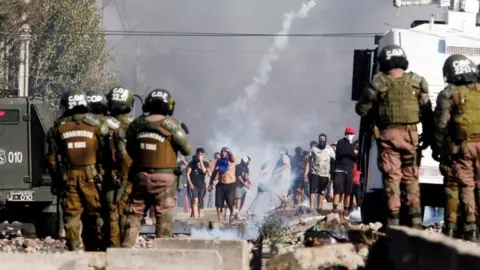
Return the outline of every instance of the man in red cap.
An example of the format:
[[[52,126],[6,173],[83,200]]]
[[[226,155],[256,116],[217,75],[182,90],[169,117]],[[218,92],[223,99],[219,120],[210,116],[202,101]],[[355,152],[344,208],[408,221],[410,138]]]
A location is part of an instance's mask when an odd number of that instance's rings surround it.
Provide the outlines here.
[[[353,143],[355,131],[354,127],[346,127],[345,132],[344,131],[345,137],[337,142],[335,154],[335,167],[333,179],[334,198],[333,207],[333,211],[337,213],[337,207],[343,197],[344,210],[343,215],[344,217],[348,216],[348,210],[350,203],[350,196],[353,184],[353,164],[355,163],[358,152]]]

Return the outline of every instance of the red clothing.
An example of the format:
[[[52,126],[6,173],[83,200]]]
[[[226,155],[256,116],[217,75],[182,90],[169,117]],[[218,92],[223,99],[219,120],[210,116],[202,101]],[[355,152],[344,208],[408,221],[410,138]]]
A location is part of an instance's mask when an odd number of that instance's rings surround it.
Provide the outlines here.
[[[354,163],[353,168],[353,184],[356,185],[360,185],[360,177],[361,173],[360,170],[357,170],[357,165],[358,164]]]

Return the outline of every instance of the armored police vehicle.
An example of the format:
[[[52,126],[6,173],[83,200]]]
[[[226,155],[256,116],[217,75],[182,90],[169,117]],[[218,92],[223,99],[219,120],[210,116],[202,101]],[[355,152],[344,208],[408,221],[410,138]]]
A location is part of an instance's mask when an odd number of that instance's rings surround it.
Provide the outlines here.
[[[37,235],[42,236],[48,234],[55,237],[60,228],[57,199],[51,192],[51,178],[46,170],[45,147],[45,135],[55,119],[51,106],[43,100],[17,96],[19,92],[12,90],[0,90],[0,220],[16,221],[35,224]]]
[[[478,0],[452,1],[433,0],[411,1],[395,0],[394,6],[438,4],[440,8],[445,8],[446,21],[425,20],[412,22],[410,29],[392,29],[383,35],[375,37],[376,49],[354,50],[354,61],[352,87],[352,100],[357,101],[366,85],[377,70],[376,55],[385,45],[394,44],[401,46],[405,51],[409,64],[409,70],[425,77],[429,84],[430,98],[435,107],[437,94],[446,86],[443,76],[442,67],[447,57],[453,54],[463,54],[478,63],[480,59],[480,28],[476,23],[479,4]],[[360,152],[359,167],[362,171],[362,189],[364,197],[362,212],[364,222],[385,219],[376,215],[383,211],[378,211],[379,201],[383,195],[381,191],[383,186],[381,174],[378,169],[377,163],[378,149],[372,133],[373,125],[370,117],[366,117],[361,120],[360,129]],[[420,170],[421,197],[423,206],[444,207],[443,178],[439,170],[439,164],[431,158],[431,149],[427,148],[423,153]],[[419,128],[421,133],[421,124]]]

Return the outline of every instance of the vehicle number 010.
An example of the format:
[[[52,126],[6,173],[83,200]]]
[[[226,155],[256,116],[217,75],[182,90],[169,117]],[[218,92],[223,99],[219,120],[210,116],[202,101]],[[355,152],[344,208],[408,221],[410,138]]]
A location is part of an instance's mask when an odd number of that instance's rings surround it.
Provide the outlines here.
[[[23,159],[23,155],[22,152],[16,151],[18,152],[9,152],[8,155],[8,162],[11,163],[22,163]]]
[[[17,196],[20,201],[33,201],[33,194],[27,193],[23,193],[18,195]]]

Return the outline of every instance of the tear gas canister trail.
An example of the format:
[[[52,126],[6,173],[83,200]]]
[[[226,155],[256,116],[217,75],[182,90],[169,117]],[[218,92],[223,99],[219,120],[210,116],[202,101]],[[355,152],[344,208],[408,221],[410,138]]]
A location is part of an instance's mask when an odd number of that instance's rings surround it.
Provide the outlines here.
[[[255,102],[262,87],[266,86],[270,80],[270,76],[273,62],[279,59],[280,55],[280,51],[284,50],[288,47],[289,35],[294,19],[307,17],[308,13],[316,4],[317,0],[312,0],[303,3],[298,11],[291,10],[283,15],[282,28],[274,38],[274,42],[268,49],[266,54],[261,58],[258,70],[258,74],[253,77],[253,82],[245,88],[245,92],[234,101],[226,106],[222,107],[217,110],[217,121],[214,129],[215,133],[213,137],[209,142],[209,146],[215,150],[219,149],[225,145],[229,145],[235,152],[240,151],[249,153],[255,159],[251,161],[259,167],[262,158],[266,160],[265,151],[272,142],[263,139],[262,123],[258,120],[256,106],[262,106],[262,104],[256,104]]]
[[[269,83],[272,70],[272,64],[279,59],[281,51],[287,49],[289,42],[289,34],[294,20],[302,18],[306,18],[309,12],[316,4],[317,0],[311,0],[303,3],[298,11],[293,10],[285,13],[283,16],[282,27],[275,37],[273,43],[268,49],[265,55],[261,58],[258,73],[253,78],[253,82],[244,89],[244,93],[231,103],[217,110],[217,117],[213,137],[208,143],[211,149],[217,151],[222,147],[226,145],[230,147],[238,157],[243,153],[247,153],[252,159],[250,167],[253,182],[254,186],[259,180],[256,174],[260,169],[262,163],[267,160],[274,162],[278,159],[278,148],[281,142],[274,142],[265,137],[259,110],[265,110],[263,102],[256,103],[257,97],[261,90]],[[258,220],[262,220],[272,206],[270,202],[271,198],[266,198],[264,202],[259,202],[255,210]],[[272,186],[276,188],[275,193],[280,194],[286,193],[292,183],[279,183],[277,180]],[[252,198],[256,196],[256,185],[248,195],[245,204],[247,208]],[[270,177],[266,177],[264,181],[270,181]]]

